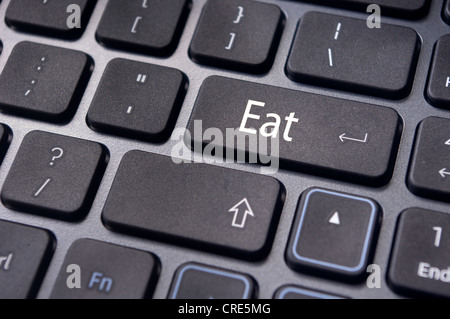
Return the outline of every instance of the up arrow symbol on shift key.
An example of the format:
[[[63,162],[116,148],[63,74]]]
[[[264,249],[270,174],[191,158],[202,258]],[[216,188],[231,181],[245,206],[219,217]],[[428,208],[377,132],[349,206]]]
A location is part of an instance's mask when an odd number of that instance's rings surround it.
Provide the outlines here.
[[[340,220],[338,212],[335,212],[329,220],[329,223],[337,225],[340,225]]]

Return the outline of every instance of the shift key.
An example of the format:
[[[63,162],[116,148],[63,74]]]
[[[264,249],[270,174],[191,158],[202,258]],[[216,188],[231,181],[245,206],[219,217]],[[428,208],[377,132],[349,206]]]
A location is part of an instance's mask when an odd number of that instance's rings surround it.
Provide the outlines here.
[[[283,186],[275,178],[210,165],[181,161],[175,158],[137,151],[130,151],[123,158],[104,207],[102,218],[105,225],[112,230],[139,236],[226,255],[231,255],[246,259],[259,259],[266,256],[270,248],[281,210],[284,196]]]
[[[328,97],[244,81],[214,76],[206,79],[202,86],[193,111],[185,138],[186,143],[197,152],[203,152],[204,157],[223,155],[230,161],[230,154],[237,161],[242,160],[244,152],[246,162],[267,164],[273,169],[278,163],[280,168],[296,170],[307,173],[374,186],[378,186],[387,183],[391,177],[402,128],[402,122],[397,112],[390,108]]]

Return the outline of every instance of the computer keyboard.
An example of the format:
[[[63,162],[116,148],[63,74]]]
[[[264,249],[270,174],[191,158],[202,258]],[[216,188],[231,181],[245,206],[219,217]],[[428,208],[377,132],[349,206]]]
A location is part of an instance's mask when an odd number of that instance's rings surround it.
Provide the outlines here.
[[[308,0],[3,0],[0,4],[0,42],[0,159],[0,298],[14,298],[295,299],[450,297],[450,35],[450,0]],[[381,28],[371,26],[373,12],[365,9],[374,2],[381,7]]]

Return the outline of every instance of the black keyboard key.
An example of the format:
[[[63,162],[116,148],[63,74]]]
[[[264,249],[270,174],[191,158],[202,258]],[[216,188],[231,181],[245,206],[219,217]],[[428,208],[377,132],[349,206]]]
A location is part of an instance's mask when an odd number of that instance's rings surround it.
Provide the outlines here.
[[[91,128],[109,133],[121,135],[131,138],[138,138],[156,142],[165,140],[169,137],[174,125],[186,91],[187,85],[186,78],[183,73],[175,69],[121,59],[115,59],[108,64],[87,116],[87,122]]]
[[[266,72],[272,64],[281,34],[284,18],[280,9],[276,5],[246,0],[209,0],[205,6],[189,49],[190,56],[196,62],[219,67],[235,69],[255,73]]]
[[[367,27],[366,20],[357,19],[315,12],[309,12],[301,18],[286,67],[287,75],[293,80],[310,84],[357,92],[362,94],[375,95],[386,98],[402,98],[408,95],[411,89],[419,51],[419,39],[417,33],[412,29],[387,24],[383,24],[380,29],[371,29]]]
[[[77,219],[88,213],[89,208],[101,179],[106,163],[107,151],[104,146],[94,142],[40,131],[33,131],[25,136],[4,184],[1,194],[1,198],[6,207],[22,211],[69,220]]]
[[[450,35],[445,35],[437,43],[435,48],[434,57],[431,66],[428,82],[426,93],[426,97],[433,106],[450,109],[450,62],[448,58],[450,55]]]
[[[46,230],[4,221],[0,221],[0,299],[14,299],[35,298],[54,250],[54,236]]]
[[[268,253],[279,217],[283,192],[281,184],[274,178],[207,165],[182,162],[178,164],[170,157],[137,151],[132,151],[124,155],[102,213],[103,223],[109,228],[134,235],[138,235],[207,250],[222,254],[237,255],[245,259],[261,258]]]
[[[0,163],[1,163],[12,139],[12,132],[10,128],[6,125],[0,123]]]
[[[447,1],[444,7],[444,15],[443,13],[444,21],[448,24],[450,24],[450,0],[447,0]]]
[[[79,38],[85,30],[96,2],[95,0],[11,0],[6,12],[5,19],[6,23],[12,28],[28,32],[69,39]]]
[[[450,215],[447,213],[440,213],[417,208],[411,208],[402,213],[399,218],[389,266],[388,281],[391,287],[397,292],[404,294],[419,296],[450,297],[450,291],[449,287],[450,279]]]
[[[256,285],[254,279],[248,275],[204,265],[189,263],[180,267],[176,273],[168,297],[170,299],[249,299],[254,298]]]
[[[133,1],[125,0],[110,0],[107,5],[96,33],[97,40],[104,45],[119,48],[119,49],[135,51],[146,54],[159,55],[167,55],[173,52],[175,49],[185,23],[188,13],[190,4],[189,0],[137,0]]]
[[[302,195],[286,253],[287,264],[296,270],[305,271],[346,279],[360,279],[366,272],[366,268],[371,258],[379,226],[381,222],[381,213],[377,204],[372,200],[356,196],[319,189],[312,189]]]
[[[194,150],[201,151],[203,147],[231,150],[259,155],[260,162],[276,167],[279,162],[281,168],[293,169],[334,178],[340,178],[366,184],[383,184],[390,179],[402,124],[398,114],[392,109],[316,95],[270,86],[219,77],[210,77],[204,81],[188,126]],[[241,141],[247,136],[250,143],[236,143],[231,139],[226,138],[227,132],[231,127]],[[218,128],[223,134],[222,139],[206,134],[206,130],[212,130]],[[201,125],[196,125],[197,120],[202,120]],[[264,144],[264,140],[269,146],[269,152]]]
[[[91,64],[90,58],[82,52],[29,42],[21,42],[15,46],[0,77],[0,110],[6,112],[53,122],[60,122],[67,121],[75,112],[90,74]]]
[[[88,239],[81,239],[73,243],[67,254],[52,292],[50,298],[55,299],[139,299],[151,297],[159,272],[159,262],[155,256],[147,252]],[[78,272],[80,280],[78,286],[75,278]],[[79,266],[78,270],[73,265]]]
[[[308,2],[344,8],[362,12],[366,12],[369,5],[374,4],[379,5],[383,16],[388,15],[398,17],[404,19],[419,19],[427,14],[431,1],[429,0],[305,0]]]
[[[418,129],[407,180],[407,185],[412,192],[420,196],[428,197],[446,201],[450,201],[450,168],[448,161],[450,154],[450,120],[441,118],[432,117],[428,118],[421,122]]]
[[[274,299],[345,299],[345,298],[330,294],[322,292],[316,291],[295,286],[284,286],[277,290],[275,294]]]

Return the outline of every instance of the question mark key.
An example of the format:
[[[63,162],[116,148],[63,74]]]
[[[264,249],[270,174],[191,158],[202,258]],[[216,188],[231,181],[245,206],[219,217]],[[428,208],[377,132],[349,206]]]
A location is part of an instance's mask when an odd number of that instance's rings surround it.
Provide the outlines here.
[[[49,165],[51,166],[55,165],[55,161],[58,159],[61,159],[64,154],[64,150],[62,148],[56,147],[51,150],[53,156]]]
[[[32,131],[25,136],[3,186],[1,193],[1,199],[4,205],[11,209],[66,220],[76,220],[85,216],[89,210],[107,164],[108,150],[104,145],[94,142],[66,136],[40,131]]]

